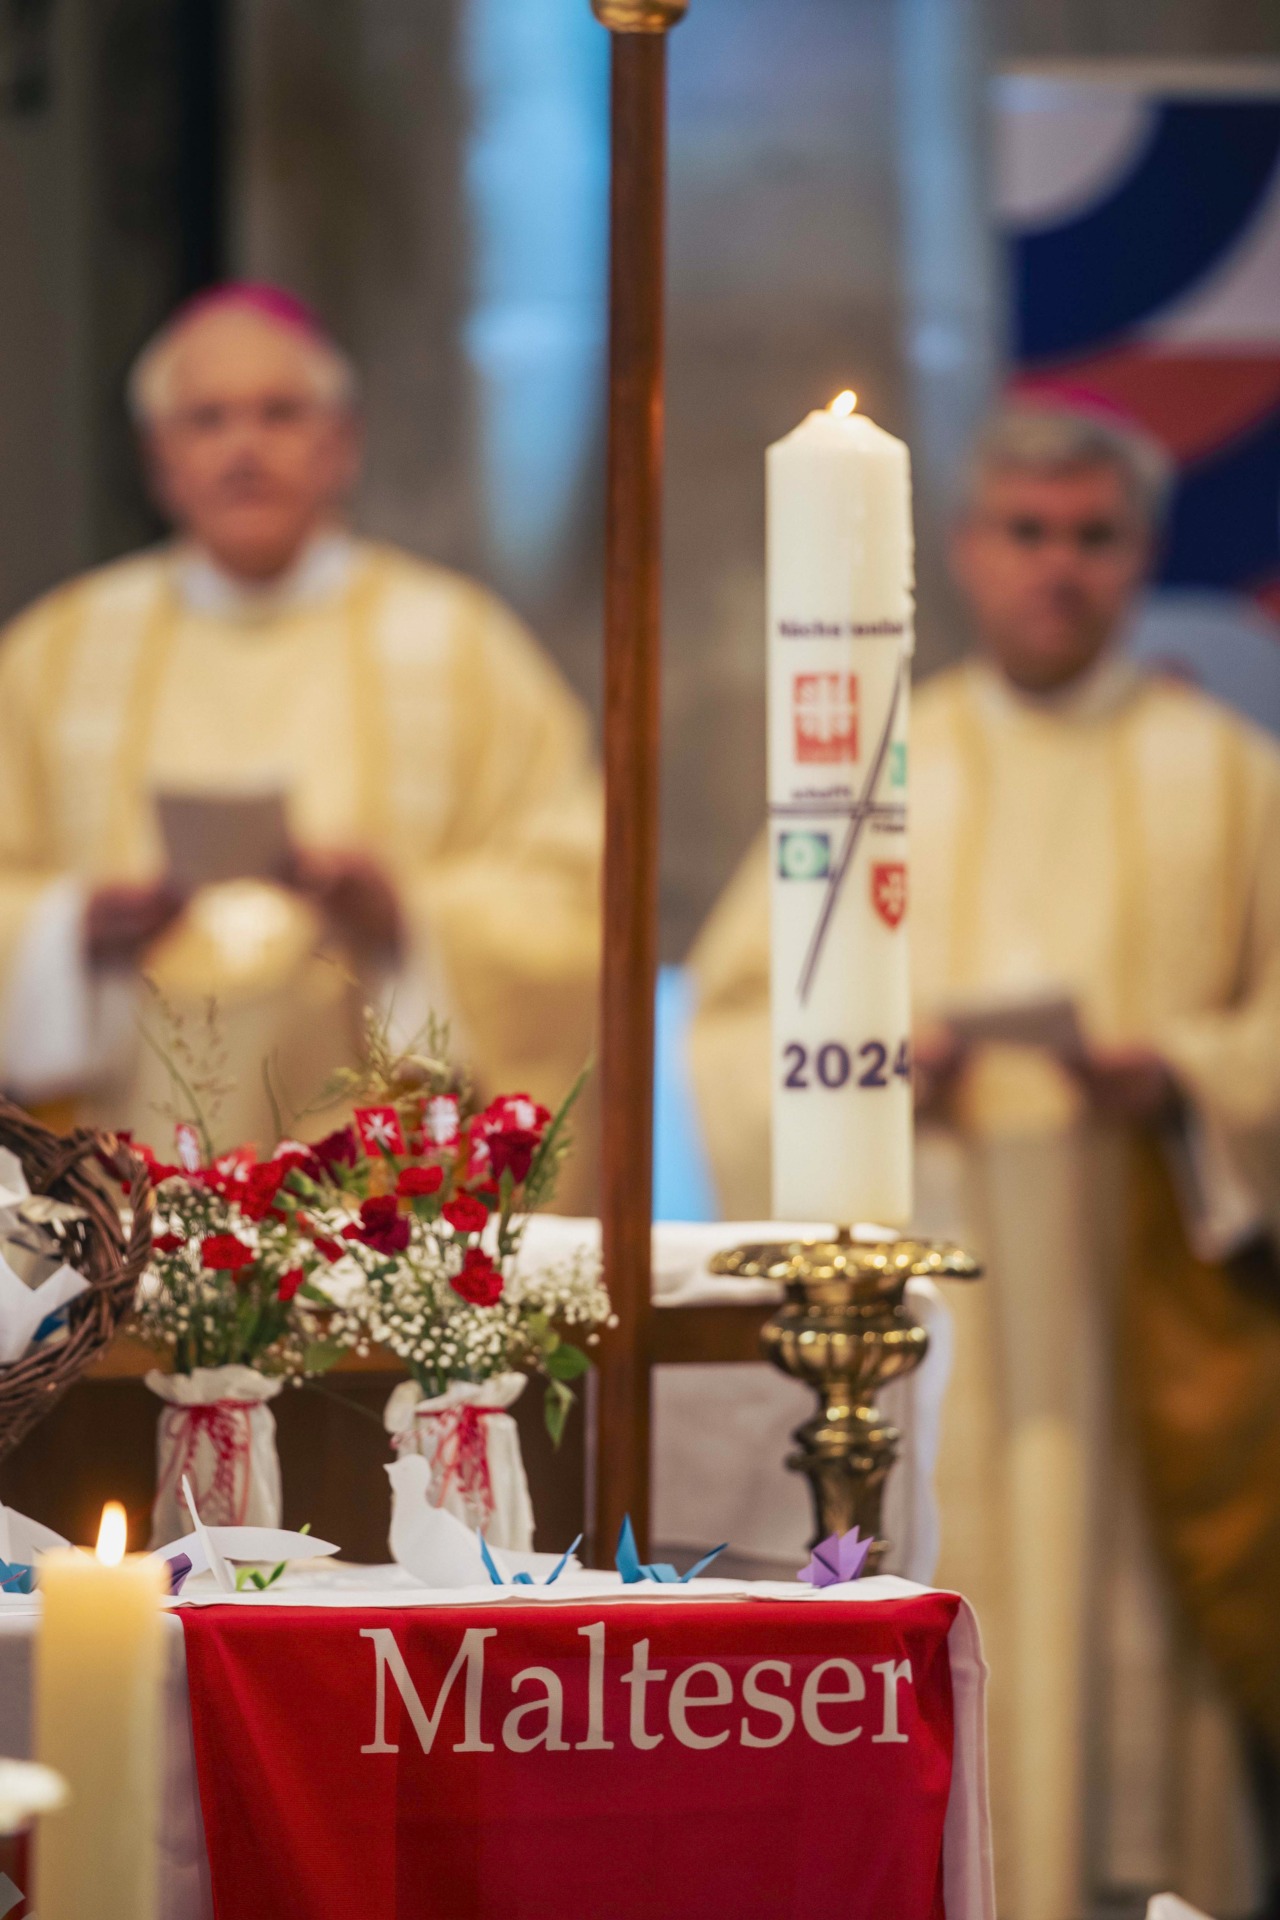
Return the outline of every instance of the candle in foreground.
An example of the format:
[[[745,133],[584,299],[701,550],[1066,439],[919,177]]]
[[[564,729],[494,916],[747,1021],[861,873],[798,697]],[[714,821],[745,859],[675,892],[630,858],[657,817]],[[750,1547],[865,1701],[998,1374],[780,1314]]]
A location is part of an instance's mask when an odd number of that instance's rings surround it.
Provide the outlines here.
[[[105,1510],[96,1558],[73,1550],[45,1555],[38,1570],[43,1613],[36,1658],[35,1741],[37,1758],[64,1776],[70,1789],[69,1805],[43,1822],[36,1847],[36,1911],[45,1920],[152,1920],[156,1910],[156,1825],[159,1814],[160,1704],[163,1646],[160,1600],[167,1587],[167,1568],[146,1555],[125,1556],[125,1511],[114,1503]]]
[[[906,446],[857,412],[854,395],[845,393],[824,412],[814,412],[768,452],[768,737],[771,885],[773,1212],[782,1219],[905,1226],[912,1209],[912,1126],[907,929],[907,716],[914,599],[909,457]]]

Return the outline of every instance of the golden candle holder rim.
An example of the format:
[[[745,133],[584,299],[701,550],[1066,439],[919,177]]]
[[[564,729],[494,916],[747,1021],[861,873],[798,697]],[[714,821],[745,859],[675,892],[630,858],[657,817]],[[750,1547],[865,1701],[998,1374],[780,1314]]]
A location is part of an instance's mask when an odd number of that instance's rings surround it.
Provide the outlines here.
[[[592,9],[598,21],[613,33],[644,33],[659,34],[667,32],[684,18],[690,0],[591,0]]]
[[[856,1238],[849,1229],[840,1229],[832,1236],[746,1244],[714,1254],[708,1269],[719,1276],[768,1280],[787,1287],[845,1283],[894,1291],[913,1278],[977,1280],[984,1270],[974,1256],[955,1244],[889,1234],[881,1238]]]

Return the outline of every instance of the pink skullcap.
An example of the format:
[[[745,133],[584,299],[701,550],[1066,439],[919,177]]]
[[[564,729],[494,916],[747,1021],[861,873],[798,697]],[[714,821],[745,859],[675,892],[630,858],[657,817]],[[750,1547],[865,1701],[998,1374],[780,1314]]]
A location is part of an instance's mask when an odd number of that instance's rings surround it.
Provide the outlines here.
[[[226,282],[197,292],[180,305],[169,321],[167,331],[173,331],[198,318],[223,310],[242,310],[256,313],[315,342],[332,345],[331,337],[312,308],[294,294],[269,282],[245,281]]]
[[[1115,397],[1083,384],[1051,375],[1028,374],[1015,377],[1010,386],[1010,394],[1015,403],[1056,409],[1093,416],[1130,431],[1147,431],[1138,414]]]

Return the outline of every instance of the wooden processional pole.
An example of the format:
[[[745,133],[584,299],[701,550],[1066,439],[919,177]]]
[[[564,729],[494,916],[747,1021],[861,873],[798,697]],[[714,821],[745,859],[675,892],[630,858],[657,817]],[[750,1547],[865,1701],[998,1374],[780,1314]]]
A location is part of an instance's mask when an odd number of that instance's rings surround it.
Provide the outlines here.
[[[592,0],[593,11],[612,36],[610,331],[605,607],[605,721],[606,833],[602,1026],[602,1209],[605,1270],[619,1324],[599,1350],[593,1548],[598,1561],[610,1559],[624,1513],[630,1513],[644,1553],[649,1531],[651,1251],[654,1016],[657,952],[666,101],[666,35],[684,14],[688,0]]]

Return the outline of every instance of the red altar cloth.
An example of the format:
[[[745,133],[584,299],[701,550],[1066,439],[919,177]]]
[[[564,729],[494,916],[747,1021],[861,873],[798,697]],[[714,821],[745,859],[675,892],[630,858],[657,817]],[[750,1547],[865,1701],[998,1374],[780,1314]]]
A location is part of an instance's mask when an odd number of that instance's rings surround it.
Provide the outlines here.
[[[780,1600],[653,1600],[358,1609],[208,1607],[182,1611],[200,1796],[218,1920],[670,1920],[943,1920],[943,1830],[952,1775],[953,1711],[948,1635],[960,1603],[948,1594],[924,1593],[849,1607]]]

